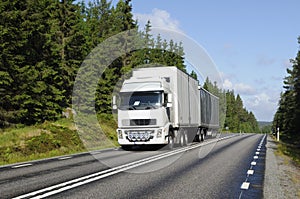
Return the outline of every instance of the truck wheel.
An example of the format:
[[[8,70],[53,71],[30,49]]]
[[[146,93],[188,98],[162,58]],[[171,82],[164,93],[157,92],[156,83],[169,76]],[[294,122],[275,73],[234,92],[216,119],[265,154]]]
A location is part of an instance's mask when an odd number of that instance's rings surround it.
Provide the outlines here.
[[[179,144],[182,148],[185,144],[185,139],[184,130],[181,129],[179,135]]]
[[[185,130],[181,130],[180,133],[180,145],[181,147],[186,146],[187,146],[187,134]]]
[[[184,145],[187,146],[188,144],[188,136],[186,130],[184,133],[185,142]]]
[[[168,141],[168,146],[170,150],[173,150],[174,146],[174,136],[173,131],[170,130],[169,132]]]
[[[201,139],[202,143],[205,139],[204,133],[199,134],[201,135],[200,141]]]

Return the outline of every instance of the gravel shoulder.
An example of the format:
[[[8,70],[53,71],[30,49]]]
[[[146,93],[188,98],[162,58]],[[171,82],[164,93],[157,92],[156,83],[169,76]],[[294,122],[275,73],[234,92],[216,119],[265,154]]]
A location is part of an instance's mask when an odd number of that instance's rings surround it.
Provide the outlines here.
[[[293,162],[290,157],[283,155],[278,155],[275,153],[277,149],[277,143],[268,135],[266,147],[267,148],[266,155],[266,166],[264,182],[264,198],[268,199],[271,198],[292,198],[290,199],[300,198],[300,168],[296,166]]]

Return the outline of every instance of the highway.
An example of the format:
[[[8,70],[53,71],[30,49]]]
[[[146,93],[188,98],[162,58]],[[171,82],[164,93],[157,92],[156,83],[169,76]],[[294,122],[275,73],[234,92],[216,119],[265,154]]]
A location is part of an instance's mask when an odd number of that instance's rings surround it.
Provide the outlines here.
[[[171,151],[163,149],[158,150],[138,149],[131,151],[125,151],[118,148],[99,151],[94,151],[89,154],[85,153],[71,156],[66,156],[44,160],[0,167],[0,198],[121,198],[262,198],[265,166],[265,136],[261,134],[228,134],[218,138],[209,139],[199,143],[194,143],[185,147],[178,147]]]

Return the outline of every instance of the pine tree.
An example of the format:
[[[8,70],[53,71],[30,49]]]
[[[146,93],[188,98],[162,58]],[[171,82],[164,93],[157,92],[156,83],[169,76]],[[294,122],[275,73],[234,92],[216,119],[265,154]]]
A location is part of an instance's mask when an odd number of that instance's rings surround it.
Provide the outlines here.
[[[295,59],[291,60],[292,65],[293,63],[292,69],[287,69],[288,76],[284,80],[284,86],[285,92],[281,94],[280,100],[279,102],[279,106],[273,120],[273,131],[275,131],[279,128],[283,135],[282,137],[284,141],[291,142],[298,144],[300,143],[300,122],[299,124],[300,118],[300,52],[299,50]],[[300,44],[300,36],[298,39],[298,44]]]

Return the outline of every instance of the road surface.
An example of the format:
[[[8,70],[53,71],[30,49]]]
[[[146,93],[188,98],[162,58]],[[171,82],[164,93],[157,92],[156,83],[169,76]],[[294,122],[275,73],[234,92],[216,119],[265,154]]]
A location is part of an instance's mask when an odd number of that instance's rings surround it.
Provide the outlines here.
[[[92,154],[82,154],[57,158],[41,161],[24,163],[0,168],[0,198],[41,198],[45,197],[54,198],[263,198],[263,184],[265,165],[265,136],[260,134],[236,134],[207,140],[201,143],[195,143],[186,147],[176,148],[172,151],[164,150],[143,150],[125,151],[121,149],[112,149],[92,152]]]

